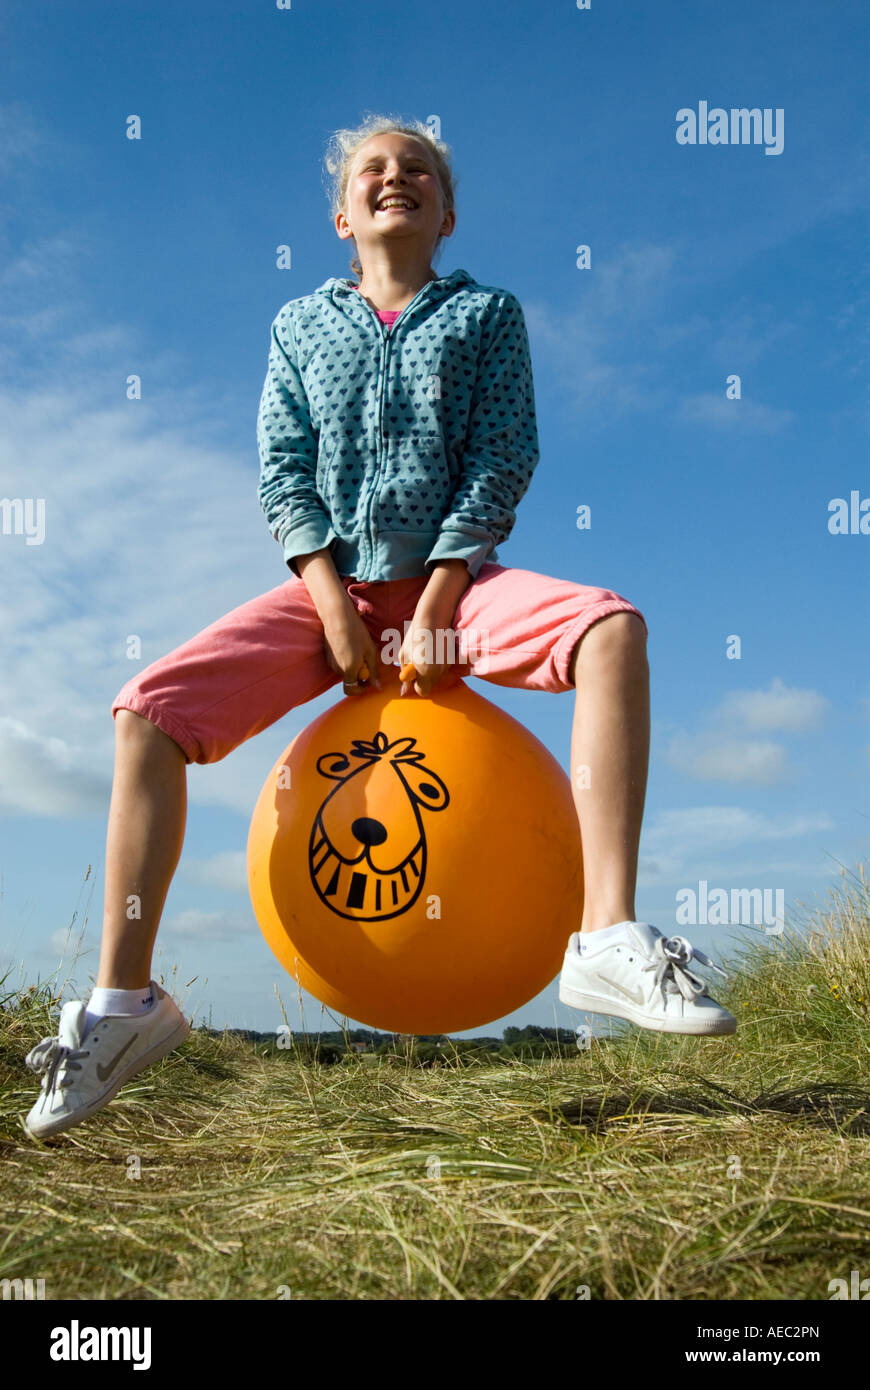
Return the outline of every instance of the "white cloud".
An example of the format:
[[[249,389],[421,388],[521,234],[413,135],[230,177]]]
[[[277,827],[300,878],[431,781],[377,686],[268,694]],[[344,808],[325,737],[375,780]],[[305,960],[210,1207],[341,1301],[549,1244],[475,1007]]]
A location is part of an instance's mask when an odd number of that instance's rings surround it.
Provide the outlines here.
[[[725,372],[744,373],[747,367],[755,365],[771,348],[778,347],[782,340],[797,331],[797,323],[778,320],[773,317],[775,311],[771,306],[748,301],[735,307],[723,317],[713,331],[709,351]]]
[[[677,251],[675,247],[644,243],[625,244],[614,254],[601,261],[596,268],[590,296],[596,312],[605,320],[628,314],[635,316],[648,312],[656,312],[667,299],[666,285],[677,262]]]
[[[168,917],[160,924],[161,937],[179,937],[200,940],[207,939],[209,943],[216,941],[234,941],[259,931],[253,915],[230,911],[208,911],[190,907]]]
[[[657,366],[658,354],[648,351],[639,327],[653,338],[660,327],[660,307],[665,300],[676,255],[675,248],[650,244],[624,245],[589,272],[577,270],[577,307],[562,308],[526,297],[523,307],[534,350],[547,355],[547,371],[559,385],[562,398],[582,407],[588,418],[665,407],[670,393]]]
[[[682,320],[675,320],[673,304],[686,287],[685,255],[676,245],[624,244],[601,258],[593,251],[593,269],[577,272],[577,292],[564,306],[524,299],[524,311],[534,352],[546,355],[546,375],[558,385],[560,397],[581,409],[588,424],[634,412],[660,411],[690,424],[735,429],[765,435],[775,433],[794,420],[793,412],[745,398],[735,403],[714,392],[686,396],[681,383],[687,345],[697,341],[705,356],[715,361],[724,381],[724,371],[740,371],[752,365],[796,327],[793,323],[775,321],[771,308],[726,308],[714,319],[688,307]]]
[[[183,874],[198,883],[210,885],[230,892],[247,893],[248,889],[246,851],[224,851],[205,859],[182,858],[180,868]]]
[[[75,925],[71,928],[60,928],[51,934],[48,943],[51,949],[65,958],[76,954],[81,955],[87,948],[87,942],[83,941],[80,927]]]
[[[779,732],[799,733],[819,726],[830,705],[827,698],[812,690],[786,686],[779,677],[774,677],[768,688],[734,692],[728,695],[711,713],[705,727],[693,733],[681,732],[674,734],[664,754],[672,766],[691,778],[770,786],[791,776],[786,750],[775,741],[749,737],[746,733]]]
[[[770,785],[784,779],[788,771],[787,755],[782,747],[770,741],[735,738],[721,738],[711,731],[695,735],[681,734],[673,736],[664,755],[673,767],[694,779]]]
[[[638,862],[638,871],[639,877],[658,878],[661,873],[661,866],[656,860],[640,858]]]
[[[658,841],[668,844],[677,841],[693,844],[715,843],[721,846],[731,846],[750,841],[793,839],[818,831],[832,829],[831,817],[822,813],[768,816],[736,806],[717,806],[713,805],[660,812],[645,836],[645,840],[653,849]]]
[[[818,726],[830,704],[825,697],[812,690],[786,687],[781,678],[774,678],[768,690],[757,690],[731,693],[718,708],[721,717],[737,719],[752,731],[800,731]]]
[[[5,174],[13,171],[17,166],[33,164],[38,158],[44,138],[37,130],[27,105],[23,103],[8,103],[0,107],[0,172]]]
[[[0,651],[0,705],[7,717],[0,723],[0,808],[48,816],[107,812],[115,754],[111,699],[132,675],[244,602],[290,577],[256,500],[257,464],[253,435],[247,455],[209,445],[222,406],[188,398],[160,380],[161,370],[125,334],[109,332],[115,366],[100,373],[85,358],[107,340],[80,336],[68,364],[60,341],[54,356],[64,368],[56,385],[44,378],[38,390],[0,390],[0,465],[3,497],[45,499],[45,539],[41,545],[26,545],[24,535],[0,534]],[[246,760],[228,758],[215,787],[190,778],[192,801],[204,784],[205,797],[249,813],[271,763],[261,747],[248,757],[249,776],[240,776]],[[142,372],[150,402],[117,403],[128,371]],[[127,637],[133,633],[142,639],[142,659],[127,660]],[[275,731],[273,762],[289,738]],[[295,724],[300,728],[313,716],[305,706]]]
[[[754,846],[803,840],[809,836],[834,829],[831,817],[823,813],[765,815],[737,806],[713,805],[662,811],[642,831],[640,868],[639,877],[646,882],[660,883],[703,870],[702,877],[717,873],[724,877],[733,876],[736,862],[744,866]],[[771,863],[769,850],[762,856],[764,873],[783,872]],[[741,845],[749,847],[735,859],[726,856]],[[727,857],[712,863],[711,855]]]
[[[678,408],[678,417],[687,422],[760,434],[773,434],[792,422],[796,415],[790,410],[772,407],[746,398],[735,400],[725,398],[723,381],[722,393],[698,393],[682,398]]]
[[[94,768],[87,749],[73,747],[60,737],[37,732],[19,719],[0,715],[0,811],[15,812],[48,817],[60,817],[78,814],[97,814],[107,809],[112,777]]]
[[[81,248],[75,240],[63,234],[53,234],[40,237],[28,243],[18,255],[8,257],[4,263],[0,281],[5,291],[15,290],[20,293],[30,288],[37,291],[44,281],[46,265],[51,265],[53,274],[57,276],[62,269],[71,269],[81,256]]]

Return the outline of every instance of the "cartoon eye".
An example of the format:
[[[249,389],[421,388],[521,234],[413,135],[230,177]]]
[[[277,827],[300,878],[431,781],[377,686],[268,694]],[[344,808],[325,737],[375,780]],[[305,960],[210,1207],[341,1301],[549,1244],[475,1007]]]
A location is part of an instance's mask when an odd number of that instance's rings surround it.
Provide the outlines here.
[[[330,778],[340,779],[350,765],[350,759],[347,754],[334,752],[321,755],[318,759],[316,764],[318,772],[323,776]]]
[[[393,764],[401,772],[410,793],[415,799],[431,810],[443,809],[449,802],[449,795],[445,784],[430,769],[405,762]]]

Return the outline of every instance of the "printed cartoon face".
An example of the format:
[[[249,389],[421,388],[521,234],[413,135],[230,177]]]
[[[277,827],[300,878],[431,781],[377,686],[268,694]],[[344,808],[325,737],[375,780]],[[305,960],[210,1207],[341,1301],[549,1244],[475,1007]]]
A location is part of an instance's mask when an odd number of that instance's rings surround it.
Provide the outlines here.
[[[439,811],[449,806],[449,794],[445,782],[422,763],[424,752],[415,749],[416,740],[409,736],[391,741],[379,731],[371,741],[352,739],[351,753],[328,753],[317,759],[318,773],[338,783],[323,801],[314,820],[309,845],[309,869],[312,882],[321,900],[339,916],[359,921],[383,921],[407,911],[419,896],[425,879],[428,852],[422,810]]]

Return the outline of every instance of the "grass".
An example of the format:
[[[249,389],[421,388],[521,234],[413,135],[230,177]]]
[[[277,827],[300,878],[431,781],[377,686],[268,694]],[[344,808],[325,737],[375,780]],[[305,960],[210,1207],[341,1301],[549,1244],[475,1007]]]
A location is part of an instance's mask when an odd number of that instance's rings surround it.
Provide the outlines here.
[[[55,1032],[56,998],[47,984],[0,996],[0,1158],[4,1193],[0,1221],[0,1278],[44,1278],[47,1299],[573,1300],[578,1299],[829,1299],[828,1282],[856,1270],[870,1278],[870,971],[870,892],[862,869],[832,892],[832,906],[781,936],[742,943],[737,970],[713,993],[739,1016],[735,1037],[697,1040],[640,1031],[536,1062],[451,1059],[422,1069],[409,1050],[374,1060],[353,1055],[332,1066],[302,1065],[287,1052],[267,1055],[248,1042],[195,1029],[181,1049],[128,1084],[113,1103],[90,1121],[45,1144],[29,1140],[21,1122],[37,1091],[22,1056],[39,1038]]]

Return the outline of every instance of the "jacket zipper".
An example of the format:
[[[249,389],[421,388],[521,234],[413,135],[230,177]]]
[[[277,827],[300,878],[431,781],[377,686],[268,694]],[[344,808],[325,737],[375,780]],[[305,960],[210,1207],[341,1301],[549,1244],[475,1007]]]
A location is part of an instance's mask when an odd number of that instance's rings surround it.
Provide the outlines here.
[[[370,550],[370,563],[373,563],[376,539],[373,518],[374,503],[384,464],[384,442],[383,435],[385,390],[389,349],[389,338],[391,330],[378,319],[382,340],[381,365],[381,379],[379,383],[377,468],[371,487],[367,507],[367,525]]]
[[[373,519],[374,504],[377,488],[383,469],[383,435],[384,399],[390,341],[398,325],[419,298],[435,281],[427,281],[389,327],[380,320],[376,310],[361,296],[363,303],[374,318],[381,335],[381,356],[378,400],[377,445],[377,469],[371,485],[366,518],[371,564],[375,550],[375,533]]]

